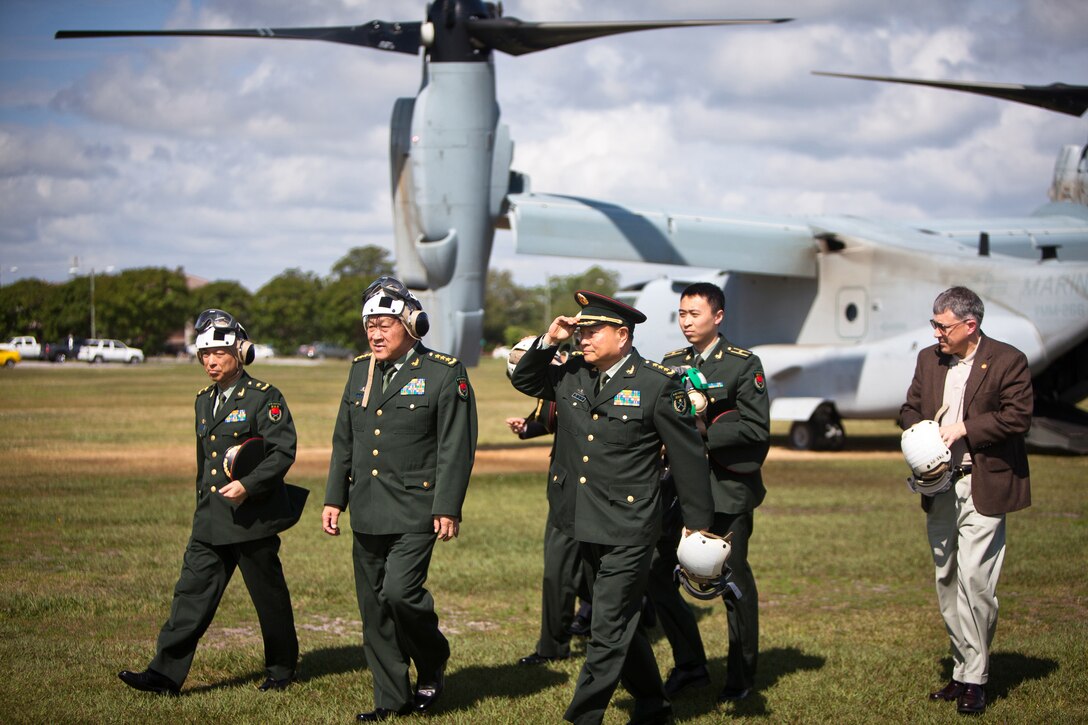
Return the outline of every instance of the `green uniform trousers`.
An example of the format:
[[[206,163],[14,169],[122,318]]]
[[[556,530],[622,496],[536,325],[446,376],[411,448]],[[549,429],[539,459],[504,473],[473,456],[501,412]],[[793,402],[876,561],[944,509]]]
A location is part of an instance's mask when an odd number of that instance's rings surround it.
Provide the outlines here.
[[[424,587],[436,537],[435,533],[412,533],[373,535],[354,532],[353,557],[356,588],[363,623],[364,651],[374,682],[374,707],[398,711],[413,702],[415,691],[409,679],[409,664],[414,661],[419,681],[430,682],[450,657],[449,643],[439,629],[432,595]]]
[[[752,511],[736,514],[716,513],[711,531],[722,536],[732,531],[731,550],[728,564],[732,571],[732,579],[742,594],[740,601],[723,598],[726,607],[729,644],[725,688],[741,689],[754,687],[758,655],[758,593],[754,576],[748,561],[748,545],[753,529],[754,517]],[[677,562],[676,551],[680,533],[679,529],[673,529],[671,535],[662,537],[657,546],[651,568],[650,594],[663,629],[673,651],[676,667],[688,667],[705,664],[707,660],[694,614],[682,597],[673,574]]]
[[[535,652],[542,656],[552,658],[569,656],[571,635],[568,630],[574,619],[574,605],[578,596],[588,599],[587,593],[581,591],[582,563],[578,541],[567,536],[554,526],[549,516],[544,535],[544,569],[542,585],[542,612],[540,636]]]
[[[580,551],[591,572],[593,609],[585,662],[577,680],[574,695],[564,717],[577,725],[597,725],[603,721],[604,713],[620,681],[637,702],[630,722],[635,723],[653,720],[669,707],[651,644],[639,627],[643,598],[647,585],[654,546],[607,545],[582,542]]]
[[[290,597],[279,558],[280,540],[278,534],[237,544],[213,545],[190,538],[184,556],[182,570],[175,588],[170,614],[158,637],[156,655],[149,668],[167,677],[180,687],[188,675],[198,642],[210,625],[225,590],[236,568],[240,570],[258,615],[264,643],[265,665],[269,676],[275,679],[288,679],[294,675],[299,652]]]

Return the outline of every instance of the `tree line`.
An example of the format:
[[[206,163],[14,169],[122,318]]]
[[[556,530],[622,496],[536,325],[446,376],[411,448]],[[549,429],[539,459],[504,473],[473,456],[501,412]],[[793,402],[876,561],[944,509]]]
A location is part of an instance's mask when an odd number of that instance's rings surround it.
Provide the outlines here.
[[[15,335],[34,335],[42,342],[91,337],[92,283],[95,336],[119,339],[144,349],[146,354],[177,352],[169,344],[202,310],[213,307],[226,310],[242,322],[254,341],[270,344],[281,354],[291,354],[301,345],[323,340],[361,352],[368,349],[360,318],[362,293],[377,276],[394,273],[388,250],[370,245],[351,249],[323,276],[296,268],[288,268],[252,293],[235,280],[216,280],[190,290],[183,269],[147,268],[130,269],[111,274],[77,277],[61,284],[26,278],[0,288],[0,323],[4,341]],[[526,335],[539,334],[556,314],[572,314],[578,309],[572,294],[581,287],[612,295],[618,287],[618,273],[594,266],[576,275],[549,277],[545,286],[519,286],[507,270],[488,270],[483,333],[483,346],[510,345]]]

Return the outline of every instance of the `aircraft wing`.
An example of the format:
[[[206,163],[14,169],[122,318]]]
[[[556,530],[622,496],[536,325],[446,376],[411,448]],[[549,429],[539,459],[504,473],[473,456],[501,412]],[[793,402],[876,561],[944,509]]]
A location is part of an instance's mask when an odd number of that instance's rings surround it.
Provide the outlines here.
[[[728,271],[810,278],[816,277],[816,245],[811,227],[805,220],[780,217],[690,215],[635,209],[611,203],[571,196],[526,193],[508,195],[509,217],[518,253],[582,257],[603,260],[636,261],[723,269]]]

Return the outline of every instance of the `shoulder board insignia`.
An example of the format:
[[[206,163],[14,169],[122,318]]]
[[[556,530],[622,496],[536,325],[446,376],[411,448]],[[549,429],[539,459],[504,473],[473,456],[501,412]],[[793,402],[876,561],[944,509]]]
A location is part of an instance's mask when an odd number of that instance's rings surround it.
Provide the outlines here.
[[[450,367],[452,367],[458,364],[458,360],[451,356],[432,351],[428,351],[427,356],[429,358],[442,363]]]
[[[256,389],[262,391],[266,391],[271,385],[270,383],[266,383],[262,381],[255,379],[251,378],[248,382],[248,386]]]
[[[668,367],[654,361],[646,359],[644,361],[644,365],[670,378],[676,378],[678,374]]]
[[[735,356],[746,359],[753,354],[750,350],[739,348],[730,345],[727,349],[728,353]]]
[[[665,359],[681,355],[687,353],[687,348],[682,348],[680,349],[674,350],[667,353],[663,356]]]
[[[197,392],[196,395],[198,397],[209,391],[213,388],[215,384],[214,383],[202,389]]]
[[[572,357],[580,357],[584,356],[584,354],[581,350],[577,350],[570,353],[571,358]]]
[[[372,353],[368,352],[358,356],[353,359],[353,363],[357,363],[363,361],[368,360]]]

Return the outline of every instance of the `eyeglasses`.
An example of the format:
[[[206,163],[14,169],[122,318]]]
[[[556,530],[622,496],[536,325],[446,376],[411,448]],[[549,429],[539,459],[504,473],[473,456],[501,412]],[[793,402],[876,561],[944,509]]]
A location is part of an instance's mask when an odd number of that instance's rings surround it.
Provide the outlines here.
[[[207,309],[199,315],[195,323],[195,330],[198,332],[203,332],[211,328],[222,329],[229,329],[234,328],[237,324],[234,319],[230,314],[218,309]]]
[[[368,320],[363,324],[367,332],[376,330],[383,333],[390,331],[395,325],[400,324],[399,320],[389,317],[383,317],[383,319],[377,320]]]
[[[947,325],[940,323],[932,319],[929,322],[932,328],[941,332],[941,334],[947,334],[952,329],[968,321],[964,320]]]

